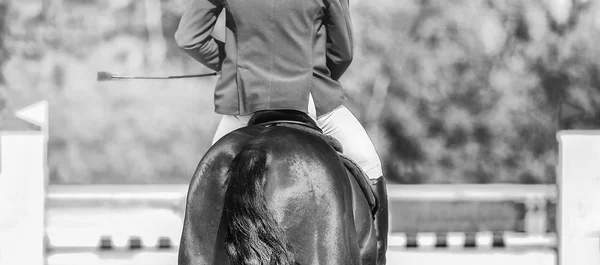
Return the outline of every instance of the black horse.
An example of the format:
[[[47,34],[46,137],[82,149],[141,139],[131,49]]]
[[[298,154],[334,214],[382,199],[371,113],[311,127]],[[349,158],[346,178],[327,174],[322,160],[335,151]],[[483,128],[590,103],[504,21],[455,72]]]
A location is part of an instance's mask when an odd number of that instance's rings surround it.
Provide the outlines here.
[[[179,264],[258,264],[262,265],[305,264],[343,265],[356,264],[385,264],[387,220],[381,220],[386,225],[378,227],[374,212],[380,210],[386,201],[373,202],[373,193],[365,179],[355,178],[348,170],[339,154],[323,136],[314,122],[303,113],[292,111],[277,111],[256,113],[248,126],[237,130],[227,135],[212,146],[200,161],[189,187],[184,224],[179,253]]]

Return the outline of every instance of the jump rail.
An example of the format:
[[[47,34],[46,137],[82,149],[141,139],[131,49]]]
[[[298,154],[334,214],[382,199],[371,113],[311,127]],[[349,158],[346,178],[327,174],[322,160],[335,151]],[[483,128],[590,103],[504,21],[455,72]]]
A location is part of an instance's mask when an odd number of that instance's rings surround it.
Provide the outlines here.
[[[387,184],[388,196],[389,200],[424,201],[512,201],[545,200],[556,203],[557,193],[556,185],[532,185],[510,184],[452,184],[446,185],[430,184],[408,185]],[[50,207],[60,207],[81,204],[100,204],[104,203],[122,205],[155,204],[162,205],[177,205],[181,200],[185,200],[188,186],[180,184],[170,185],[52,185],[48,186],[47,202]]]
[[[518,201],[539,200],[547,200],[552,202],[556,202],[557,196],[557,190],[556,185],[534,185],[512,184],[420,184],[416,185],[388,185],[388,197],[392,200],[402,200],[453,201]]]
[[[59,208],[66,207],[142,207],[146,206],[156,208],[167,208],[182,212],[185,205],[188,185],[174,185],[49,185],[46,197],[48,207],[51,208],[55,207]]]
[[[525,232],[530,235],[544,235],[547,230],[546,202],[556,202],[557,196],[556,185],[486,184],[481,185],[469,184],[466,185],[388,185],[388,194],[390,202],[397,201],[512,201],[523,202],[527,208],[525,219]],[[178,214],[183,215],[187,190],[187,185],[49,185],[46,200],[49,208],[79,207],[145,207],[169,209]]]

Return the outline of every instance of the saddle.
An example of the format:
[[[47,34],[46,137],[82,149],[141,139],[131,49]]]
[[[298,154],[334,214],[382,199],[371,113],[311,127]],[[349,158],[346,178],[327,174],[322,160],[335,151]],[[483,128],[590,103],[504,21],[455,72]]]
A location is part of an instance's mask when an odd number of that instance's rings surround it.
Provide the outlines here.
[[[268,110],[266,111],[259,111],[255,113],[248,123],[248,126],[280,126],[298,129],[310,133],[319,137],[329,144],[338,154],[344,165],[357,182],[365,197],[370,207],[372,213],[374,216],[379,207],[379,203],[375,194],[370,184],[370,180],[363,170],[359,167],[357,163],[347,156],[343,154],[343,148],[340,142],[334,138],[324,134],[322,130],[313,119],[303,112],[295,110]]]

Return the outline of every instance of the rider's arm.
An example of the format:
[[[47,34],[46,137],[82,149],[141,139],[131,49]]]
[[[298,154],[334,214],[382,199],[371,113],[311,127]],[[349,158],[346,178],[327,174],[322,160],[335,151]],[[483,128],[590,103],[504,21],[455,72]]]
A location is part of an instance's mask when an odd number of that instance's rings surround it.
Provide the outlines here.
[[[338,80],[346,70],[352,61],[353,53],[353,42],[349,9],[349,0],[329,0],[327,8],[326,15],[324,19],[324,23],[326,27],[327,41],[327,66],[331,72],[331,76],[334,80]]]
[[[212,37],[211,35],[218,17],[223,7],[217,0],[189,0],[187,7],[181,19],[177,30],[175,33],[175,39],[179,47],[196,60],[213,70],[220,71],[222,62],[225,56],[224,43]]]

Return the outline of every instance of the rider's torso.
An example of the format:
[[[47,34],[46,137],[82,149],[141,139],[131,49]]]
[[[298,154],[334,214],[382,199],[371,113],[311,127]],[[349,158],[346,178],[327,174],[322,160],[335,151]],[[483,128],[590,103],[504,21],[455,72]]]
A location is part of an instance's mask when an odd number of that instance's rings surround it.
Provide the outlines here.
[[[318,115],[327,113],[343,103],[344,95],[340,83],[330,77],[326,62],[327,33],[323,24],[326,17],[324,11],[326,7],[322,0],[222,0],[226,17],[226,40],[225,49],[226,55],[221,68],[221,74],[215,90],[215,105],[217,113],[234,115],[251,113],[259,110],[278,109],[294,109],[307,112],[309,92],[313,94]]]

